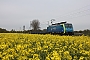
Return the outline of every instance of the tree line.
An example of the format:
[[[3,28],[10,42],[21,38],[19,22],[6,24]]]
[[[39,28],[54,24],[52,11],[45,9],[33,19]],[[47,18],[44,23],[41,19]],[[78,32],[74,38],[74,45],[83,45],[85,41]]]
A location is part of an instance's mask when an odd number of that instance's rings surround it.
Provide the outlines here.
[[[90,30],[89,29],[85,29],[85,30],[74,31],[74,33],[82,34],[85,35],[89,35],[90,37]]]
[[[39,20],[36,19],[34,20],[30,23],[30,26],[33,28],[29,30],[25,30],[25,24],[23,27],[23,31],[15,31],[13,28],[11,31],[5,30],[7,29],[0,28],[0,33],[35,33],[46,32],[46,29],[40,30],[40,24]]]
[[[26,30],[20,31],[16,31],[12,29],[11,31],[5,30],[7,29],[0,28],[0,33],[28,33],[41,32],[46,32],[46,29],[40,30],[41,29],[36,30],[36,31],[32,29],[33,30]],[[74,32],[74,33],[78,33],[79,34],[80,33],[85,35],[89,35],[90,37],[90,30],[88,29],[85,30],[75,31]]]
[[[34,20],[30,23],[30,27],[31,27],[33,28],[29,30],[25,30],[25,26],[23,26],[23,31],[15,31],[13,28],[11,31],[5,30],[7,29],[0,28],[0,33],[42,33],[43,32],[44,33],[48,30],[46,29],[41,30],[40,28],[40,24],[39,20],[36,19]],[[78,31],[74,31],[74,32],[77,36],[79,34],[83,35],[81,34],[88,35],[90,36],[90,30],[88,29],[85,30],[81,31],[83,30]]]

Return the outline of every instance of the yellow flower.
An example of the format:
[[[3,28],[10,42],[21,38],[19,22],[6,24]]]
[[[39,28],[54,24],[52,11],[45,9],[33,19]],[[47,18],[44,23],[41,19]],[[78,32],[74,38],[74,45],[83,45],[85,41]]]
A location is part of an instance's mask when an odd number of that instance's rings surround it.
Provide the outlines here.
[[[49,60],[67,60],[65,59],[69,60],[81,58],[78,60],[88,59],[86,60],[90,59],[90,36],[66,36],[52,35],[48,34],[44,35],[36,34],[26,34],[10,33],[6,34],[8,33],[0,33],[0,59],[3,60],[26,60],[24,59],[29,60],[44,60],[42,59]]]

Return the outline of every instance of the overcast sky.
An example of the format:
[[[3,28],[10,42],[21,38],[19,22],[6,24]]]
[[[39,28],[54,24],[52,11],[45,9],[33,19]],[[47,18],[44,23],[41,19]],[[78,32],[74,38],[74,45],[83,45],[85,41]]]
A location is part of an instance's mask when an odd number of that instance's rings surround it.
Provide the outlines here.
[[[48,21],[50,22],[51,19],[55,19],[55,21],[53,23],[64,21],[66,21],[73,24],[74,28],[74,30],[79,30],[90,29],[90,0],[0,0],[0,28],[4,28],[8,30],[14,29],[17,30],[21,30],[23,29],[23,25],[25,25],[27,30],[28,28],[29,30],[30,24],[29,26],[31,20],[37,19],[39,20],[41,24],[40,25],[41,29],[43,29],[47,27]]]

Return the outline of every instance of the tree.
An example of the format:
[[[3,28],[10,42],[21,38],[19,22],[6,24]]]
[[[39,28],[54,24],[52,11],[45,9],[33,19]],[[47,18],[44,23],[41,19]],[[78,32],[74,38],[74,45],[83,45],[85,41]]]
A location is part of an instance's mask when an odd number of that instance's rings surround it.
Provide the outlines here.
[[[25,31],[25,24],[23,27],[23,31]]]
[[[39,30],[40,26],[40,24],[39,20],[36,20],[36,19],[31,22],[31,27],[32,27],[34,31]]]
[[[7,30],[2,28],[0,28],[0,33],[4,33],[8,31]]]

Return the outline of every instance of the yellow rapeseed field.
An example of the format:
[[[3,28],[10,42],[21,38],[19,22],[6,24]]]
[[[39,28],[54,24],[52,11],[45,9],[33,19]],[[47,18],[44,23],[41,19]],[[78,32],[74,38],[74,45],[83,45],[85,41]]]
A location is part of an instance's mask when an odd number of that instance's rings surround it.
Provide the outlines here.
[[[90,60],[90,37],[88,36],[67,36],[51,35],[47,35],[31,34],[25,34],[7,33],[8,34],[4,33],[0,33],[0,60]]]

